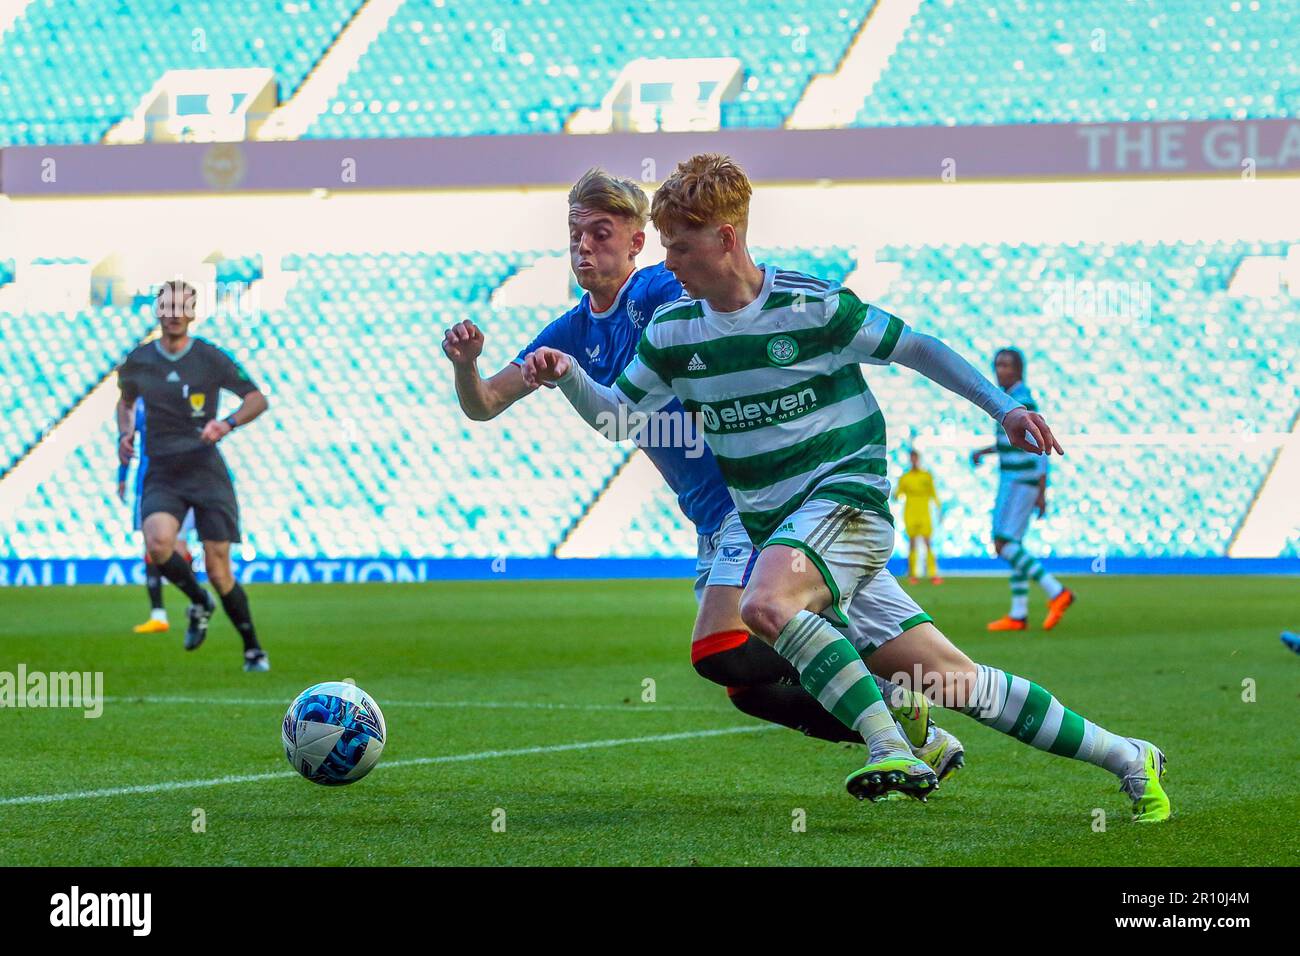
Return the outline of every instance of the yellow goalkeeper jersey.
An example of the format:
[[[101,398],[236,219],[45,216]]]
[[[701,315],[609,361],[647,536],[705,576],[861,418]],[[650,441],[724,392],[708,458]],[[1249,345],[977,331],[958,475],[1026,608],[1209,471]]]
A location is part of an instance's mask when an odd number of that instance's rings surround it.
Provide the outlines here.
[[[901,497],[905,500],[904,513],[904,521],[924,521],[929,519],[931,502],[937,502],[938,498],[931,474],[927,471],[920,469],[913,469],[903,474],[896,484],[895,498]]]

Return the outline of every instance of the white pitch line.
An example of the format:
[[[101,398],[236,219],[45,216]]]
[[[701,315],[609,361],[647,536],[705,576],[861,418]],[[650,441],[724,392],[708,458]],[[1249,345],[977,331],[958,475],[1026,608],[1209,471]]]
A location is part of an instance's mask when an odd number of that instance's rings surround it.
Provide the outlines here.
[[[517,701],[419,701],[383,700],[380,706],[386,710],[393,707],[407,707],[441,709],[504,709],[633,712],[649,712],[662,711],[716,713],[719,708],[704,706],[645,704],[628,705],[612,704],[575,704]],[[119,703],[286,706],[285,700],[250,698],[126,695],[102,698],[105,703]]]
[[[376,770],[503,758],[616,747],[635,744],[656,743],[738,734],[763,732],[775,729],[774,725],[732,727],[645,736],[538,746],[505,750],[494,750],[430,757],[412,758],[379,764]],[[175,781],[125,787],[0,798],[0,806],[39,805],[80,800],[184,790],[297,777],[297,773],[291,770],[281,772],[226,776],[201,780]]]

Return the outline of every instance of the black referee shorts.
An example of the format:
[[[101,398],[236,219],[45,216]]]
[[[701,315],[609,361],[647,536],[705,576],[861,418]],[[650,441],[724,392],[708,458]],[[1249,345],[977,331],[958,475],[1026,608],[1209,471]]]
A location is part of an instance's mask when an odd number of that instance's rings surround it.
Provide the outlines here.
[[[143,480],[140,505],[142,518],[161,512],[170,514],[183,523],[188,510],[193,509],[196,529],[200,540],[240,543],[238,506],[231,477],[223,458],[215,448],[160,458],[149,458]]]

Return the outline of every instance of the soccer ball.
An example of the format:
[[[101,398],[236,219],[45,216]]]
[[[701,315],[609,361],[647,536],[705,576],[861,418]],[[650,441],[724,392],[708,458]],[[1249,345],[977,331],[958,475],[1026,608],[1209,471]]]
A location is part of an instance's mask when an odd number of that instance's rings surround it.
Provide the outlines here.
[[[332,681],[317,684],[305,689],[291,704],[283,720],[282,739],[289,762],[303,777],[315,783],[330,786],[350,784],[364,777],[378,762],[386,740],[386,724],[381,710],[371,697],[352,683]]]

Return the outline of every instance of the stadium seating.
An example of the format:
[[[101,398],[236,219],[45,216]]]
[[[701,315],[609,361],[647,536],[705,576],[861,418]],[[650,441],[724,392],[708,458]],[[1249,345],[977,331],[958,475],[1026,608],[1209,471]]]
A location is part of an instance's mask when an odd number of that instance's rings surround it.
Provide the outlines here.
[[[306,134],[314,138],[427,136],[559,131],[577,108],[598,106],[622,68],[634,58],[736,56],[745,67],[741,93],[722,107],[726,127],[778,127],[790,115],[813,76],[834,71],[872,6],[819,0],[794,6],[747,0],[721,5],[703,0],[666,0],[594,10],[573,0],[405,0]],[[1300,14],[1291,3],[1197,0],[1159,5],[1121,3],[1102,20],[1074,0],[1012,0],[992,6],[967,0],[925,0],[854,121],[860,126],[1287,117],[1300,108]],[[166,68],[267,67],[276,71],[282,101],[292,95],[361,5],[362,0],[253,0],[235,7],[209,0],[181,3],[162,0],[34,0],[0,40],[0,145],[95,142],[131,111]]]
[[[596,8],[567,0],[520,3],[515,0],[406,0],[307,134],[312,138],[393,137],[560,131],[576,108],[598,106],[625,65],[636,58],[737,56],[745,67],[744,87],[735,101],[725,104],[723,122],[727,126],[781,126],[814,74],[834,70],[870,6],[821,1],[783,6],[759,0],[738,0],[722,5],[704,0],[670,0]]]
[[[1052,512],[1038,530],[1045,551],[1080,555],[1223,554],[1276,450],[1253,436],[1287,430],[1299,404],[1300,345],[1294,335],[1294,300],[1284,296],[1265,299],[1228,297],[1227,280],[1243,255],[1283,255],[1288,243],[1094,244],[1052,246],[1016,245],[885,248],[877,258],[904,266],[882,302],[923,329],[938,330],[948,343],[973,359],[988,358],[1002,345],[1017,344],[1027,353],[1027,382],[1060,430],[1080,437],[1067,458],[1055,464],[1051,484]],[[905,370],[891,367],[869,375],[890,423],[897,467],[906,467],[902,447],[916,437],[937,444],[930,463],[942,496],[954,506],[944,518],[941,544],[949,554],[985,554],[997,467],[990,461],[976,474],[962,452],[940,452],[946,436],[993,432],[981,414]],[[1145,445],[1122,444],[1132,432],[1152,435]]]
[[[1300,104],[1300,10],[1294,3],[1239,0],[1180,0],[1176,3],[1110,3],[1101,17],[1093,5],[1067,0],[1007,0],[994,4],[964,0],[925,0],[856,118],[856,125],[971,125],[1038,122],[1107,122],[1133,120],[1245,119],[1294,116]]]
[[[97,142],[115,124],[132,113],[142,97],[167,69],[266,67],[276,71],[281,101],[291,96],[363,0],[246,0],[236,5],[213,0],[34,0],[0,41],[0,146]]]
[[[281,266],[300,275],[283,308],[255,318],[222,311],[198,331],[243,357],[272,400],[273,413],[224,447],[241,492],[248,556],[543,556],[551,553],[630,452],[595,437],[554,392],[537,395],[490,423],[470,423],[460,415],[439,343],[445,326],[470,316],[488,332],[483,369],[503,365],[557,310],[492,307],[488,297],[508,276],[548,252],[285,256]],[[1032,546],[1044,554],[1092,556],[1223,555],[1276,453],[1256,433],[1287,431],[1300,404],[1293,298],[1230,298],[1227,281],[1243,255],[1282,255],[1287,243],[886,246],[876,257],[902,269],[880,302],[921,329],[934,331],[977,363],[1011,342],[1028,353],[1028,382],[1058,428],[1072,437],[1067,458],[1053,464],[1048,516],[1034,528]],[[908,370],[890,366],[867,371],[890,425],[891,477],[901,473],[909,445],[920,444],[947,508],[935,536],[944,556],[985,555],[997,465],[969,466],[972,436],[992,436],[992,426],[979,412]],[[23,381],[51,383],[39,411],[27,413],[35,388],[7,398],[0,448],[21,447],[107,370],[148,326],[148,315],[106,311],[80,315],[75,328],[30,348],[49,317],[0,316],[0,366]],[[139,549],[111,483],[115,465],[112,425],[106,420],[20,508],[0,556],[125,556]],[[689,556],[696,539],[662,487],[611,533],[611,556]],[[842,279],[857,265],[849,250],[756,250],[756,259]],[[251,256],[218,265],[221,274],[245,273],[259,264]],[[111,335],[85,335],[91,323]],[[1110,294],[1136,280],[1126,297]]]
[[[1052,471],[1049,517],[1034,527],[1035,545],[1047,553],[1095,556],[1223,554],[1276,452],[1253,435],[1287,430],[1300,404],[1300,343],[1294,335],[1294,299],[1229,298],[1225,288],[1242,255],[1284,255],[1289,243],[1272,243],[1113,244],[886,247],[876,258],[902,265],[902,272],[879,302],[978,362],[1006,344],[1019,344],[1028,354],[1028,382],[1059,429],[1085,437]],[[947,508],[935,541],[945,555],[986,555],[997,468],[991,459],[977,472],[969,464],[969,448],[950,447],[972,433],[994,435],[982,413],[904,368],[869,369],[868,378],[889,420],[893,479],[907,467],[906,448],[918,437]],[[631,518],[619,553],[693,554],[693,540],[685,527],[666,535],[664,521],[681,519],[666,492]],[[1124,435],[1136,431],[1156,434],[1151,444],[1126,444]]]
[[[74,405],[123,358],[148,327],[147,320],[125,310],[106,307],[74,313],[0,313],[0,381],[6,384],[0,391],[0,476],[5,472]]]
[[[196,332],[241,356],[272,402],[273,413],[223,448],[240,489],[246,555],[344,556],[381,554],[387,556],[546,555],[630,451],[627,447],[601,441],[551,393],[512,409],[495,422],[475,424],[460,415],[440,342],[446,325],[471,317],[489,334],[484,367],[505,364],[554,314],[536,309],[494,310],[487,302],[491,290],[536,254],[462,254],[286,256],[281,265],[302,274],[283,309],[255,318],[221,310]],[[130,555],[138,550],[124,506],[113,496],[114,442],[107,422],[20,510],[8,557],[72,552],[87,557]]]

